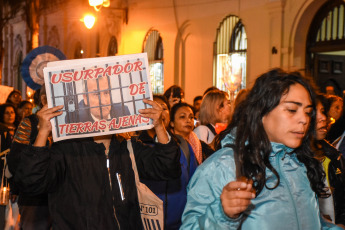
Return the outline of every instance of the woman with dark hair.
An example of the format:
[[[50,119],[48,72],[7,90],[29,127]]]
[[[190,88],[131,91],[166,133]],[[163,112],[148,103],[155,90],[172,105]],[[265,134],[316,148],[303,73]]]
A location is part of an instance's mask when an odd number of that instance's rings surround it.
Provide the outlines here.
[[[148,188],[163,201],[164,209],[164,230],[178,230],[181,225],[181,218],[187,199],[187,193],[186,188],[190,179],[198,166],[194,153],[189,151],[187,141],[183,143],[180,143],[180,147],[181,153],[179,159],[181,166],[181,175],[179,178],[171,180],[163,180],[159,181],[155,180],[148,180],[142,179],[141,182],[147,185]],[[163,109],[162,115],[162,119],[165,126],[168,129],[170,121],[168,105],[167,99],[163,96],[157,95],[153,95],[153,100],[160,104]],[[140,133],[139,138],[143,143],[153,146],[155,145],[155,141],[154,141],[156,133],[154,128],[148,130],[144,130]]]
[[[197,160],[198,164],[201,164],[207,157],[211,155],[214,151],[211,147],[204,142],[199,140],[197,136],[193,131],[194,127],[194,116],[193,107],[186,103],[179,103],[174,105],[171,109],[170,114],[170,124],[171,130],[179,140],[182,146],[183,145],[191,147],[190,152],[192,153],[189,155],[194,155]],[[184,144],[185,141],[188,144]],[[188,150],[188,147],[185,148]]]
[[[16,121],[17,127],[23,119],[28,116],[32,114],[32,111],[33,105],[30,101],[26,100],[20,102],[17,108],[17,114]]]
[[[50,230],[52,223],[48,206],[48,194],[46,193],[35,195],[24,193],[18,189],[17,185],[14,182],[13,177],[9,179],[11,190],[11,199],[14,200],[18,195],[18,203],[20,215],[20,224],[21,229]],[[25,114],[18,127],[18,129],[14,137],[10,152],[7,156],[7,161],[9,170],[14,177],[19,163],[22,156],[22,151],[26,148],[34,143],[38,134],[38,122],[39,120],[36,114],[32,114],[28,116]],[[42,106],[47,104],[45,87],[43,85],[40,91],[39,99],[38,103]],[[51,136],[47,142],[47,146],[50,146],[52,142]],[[30,103],[32,109],[32,104]]]
[[[18,90],[14,89],[8,96],[6,102],[6,103],[10,103],[14,105],[15,108],[17,108],[22,99],[21,92]]]
[[[181,102],[184,102],[184,93],[183,89],[180,86],[174,85],[170,87],[165,91],[164,96],[168,99],[169,103],[169,108],[172,108],[173,106],[174,105]]]
[[[327,99],[323,94],[318,94],[316,100],[316,116],[315,137],[313,144],[316,159],[317,159],[321,162],[326,175],[325,181],[326,187],[330,188],[328,192],[331,196],[323,198],[319,197],[320,208],[321,214],[327,219],[336,224],[338,224],[345,228],[345,160],[341,153],[325,140],[327,133],[327,127],[329,122],[324,107],[327,103]]]
[[[9,148],[10,148],[14,134],[16,129],[15,122],[16,115],[15,112],[15,108],[12,104],[8,103],[6,103],[0,105],[0,125],[1,145],[1,151],[3,151]]]
[[[287,73],[280,70],[272,70],[262,75],[258,78],[246,98],[235,110],[232,121],[226,130],[221,133],[216,146],[219,150],[206,160],[196,171],[189,184],[187,202],[182,219],[182,229],[263,229],[267,230],[286,229],[324,229],[336,227],[320,218],[320,214],[317,196],[324,196],[324,175],[321,165],[315,158],[310,146],[313,129],[315,122],[315,95],[311,86],[299,73]]]
[[[341,97],[334,95],[328,95],[326,98],[325,105],[324,103],[326,115],[334,120],[333,123],[339,119],[342,115],[343,111],[343,100]]]
[[[15,123],[15,109],[13,105],[9,103],[0,104],[0,152],[7,150],[11,147],[11,145],[16,128]],[[0,229],[4,229],[5,225],[5,210],[6,206],[2,205],[0,205]],[[5,187],[6,181],[3,174],[4,170],[4,156],[1,156],[0,161],[0,175],[2,179],[1,186],[3,182]]]

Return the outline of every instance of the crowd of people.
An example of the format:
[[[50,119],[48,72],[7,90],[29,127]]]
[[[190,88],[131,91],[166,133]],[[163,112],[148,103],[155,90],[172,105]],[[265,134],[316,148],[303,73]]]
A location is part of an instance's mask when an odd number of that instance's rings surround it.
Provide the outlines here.
[[[164,224],[161,229],[345,229],[345,116],[343,110],[343,98],[336,95],[321,94],[310,80],[296,72],[290,73],[275,69],[260,75],[251,89],[241,89],[234,101],[230,101],[228,93],[214,87],[207,88],[203,94],[195,96],[192,104],[186,103],[184,90],[176,85],[170,86],[163,95],[154,95],[152,100],[143,100],[150,108],[139,110],[141,116],[152,119],[154,128],[126,134],[98,136],[66,140],[52,143],[50,118],[61,115],[63,106],[48,108],[44,87],[36,93],[35,104],[22,99],[20,91],[14,90],[0,107],[1,152],[8,151],[5,164],[3,156],[1,166],[2,178],[9,182],[11,203],[18,203],[20,215],[17,229],[47,230],[52,229],[150,229],[150,223],[142,221],[140,202],[136,189],[135,174],[132,167],[128,142],[132,144],[134,157],[140,179],[163,203]],[[5,206],[0,204],[0,230],[5,228]],[[93,106],[93,111],[107,117],[101,109]],[[104,97],[96,103],[103,103]]]

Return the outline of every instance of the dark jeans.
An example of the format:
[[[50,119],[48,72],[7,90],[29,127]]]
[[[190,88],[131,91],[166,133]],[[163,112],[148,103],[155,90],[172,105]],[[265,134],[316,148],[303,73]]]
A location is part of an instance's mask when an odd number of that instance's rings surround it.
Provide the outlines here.
[[[19,206],[19,211],[21,216],[20,221],[20,226],[22,230],[49,230],[51,227],[52,221],[49,213],[49,209],[48,206]]]

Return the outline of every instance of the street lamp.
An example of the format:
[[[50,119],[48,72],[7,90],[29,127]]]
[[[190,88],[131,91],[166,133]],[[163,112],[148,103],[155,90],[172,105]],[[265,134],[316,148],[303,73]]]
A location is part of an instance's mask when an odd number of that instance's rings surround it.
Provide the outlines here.
[[[91,29],[95,23],[96,18],[91,14],[86,14],[83,19],[80,20],[83,21],[85,26],[89,29]]]
[[[109,7],[110,5],[110,0],[89,0],[89,5],[93,7],[94,7],[95,10],[98,11],[100,10],[102,6],[105,7]]]

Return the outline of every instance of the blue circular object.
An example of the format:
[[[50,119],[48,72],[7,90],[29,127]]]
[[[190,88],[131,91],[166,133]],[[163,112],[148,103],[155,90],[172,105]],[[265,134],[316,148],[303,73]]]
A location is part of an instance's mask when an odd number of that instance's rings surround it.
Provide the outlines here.
[[[46,67],[48,62],[54,61],[65,60],[66,57],[60,50],[50,46],[41,46],[34,49],[29,53],[28,53],[23,62],[21,66],[21,74],[23,79],[30,88],[34,90],[40,89],[44,82],[43,68]]]

